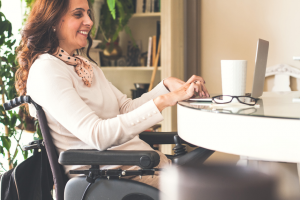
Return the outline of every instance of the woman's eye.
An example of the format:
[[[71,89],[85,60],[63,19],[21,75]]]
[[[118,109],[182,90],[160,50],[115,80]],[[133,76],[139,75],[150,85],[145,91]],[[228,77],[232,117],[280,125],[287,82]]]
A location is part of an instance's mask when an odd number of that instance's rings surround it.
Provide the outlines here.
[[[76,17],[81,17],[83,15],[80,13],[74,14]]]

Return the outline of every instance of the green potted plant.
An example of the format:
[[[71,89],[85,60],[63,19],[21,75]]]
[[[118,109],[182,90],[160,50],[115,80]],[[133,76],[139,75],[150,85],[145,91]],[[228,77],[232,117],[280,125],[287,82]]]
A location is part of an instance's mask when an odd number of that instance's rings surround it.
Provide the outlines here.
[[[120,31],[124,30],[130,36],[135,46],[135,42],[132,36],[131,31],[128,25],[129,20],[134,12],[134,8],[132,0],[106,0],[103,4],[101,8],[100,15],[100,22],[97,37],[102,37],[104,41],[102,47],[104,50],[103,55],[111,59],[116,59],[121,56],[121,49],[118,44],[118,38]]]
[[[0,88],[2,104],[8,99],[12,99],[18,96],[14,85],[15,83],[15,74],[17,67],[15,48],[14,46],[15,42],[12,38],[12,24],[6,18],[4,14],[0,12],[0,73],[1,78],[0,81]],[[5,112],[2,105],[0,107],[0,124],[2,124],[3,129],[0,133],[0,153],[8,162],[8,166],[4,166],[3,163],[0,163],[1,168],[0,170],[6,170],[12,168],[18,164],[17,156],[19,152],[22,152],[24,159],[26,159],[28,155],[28,151],[23,151],[20,145],[20,140],[22,136],[23,130],[16,130],[16,124],[21,123],[23,128],[26,128],[26,124],[23,118],[15,111],[11,111]],[[12,145],[12,141],[14,141],[15,145]],[[0,1],[0,9],[1,7],[1,0]]]

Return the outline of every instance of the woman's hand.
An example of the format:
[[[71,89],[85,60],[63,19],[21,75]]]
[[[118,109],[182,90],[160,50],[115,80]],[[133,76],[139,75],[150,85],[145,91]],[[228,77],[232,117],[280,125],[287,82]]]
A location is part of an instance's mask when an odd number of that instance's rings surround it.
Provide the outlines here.
[[[209,97],[209,93],[208,93],[206,88],[205,86],[205,82],[203,78],[195,75],[194,75],[186,82],[193,81],[198,85],[198,89],[199,87],[198,91],[196,91],[199,95],[201,97]],[[177,78],[173,77],[168,77],[170,78],[165,79],[163,83],[164,83],[165,87],[171,92],[172,92],[178,89],[185,84],[185,82]]]
[[[177,78],[173,77],[170,77],[168,78],[163,81],[164,86],[171,92],[179,88],[183,85],[185,84],[185,82]]]
[[[162,111],[165,107],[176,105],[177,102],[191,98],[194,94],[195,92],[199,94],[200,95],[198,96],[209,97],[209,94],[204,84],[204,81],[202,77],[197,76],[193,75],[189,80],[177,89],[167,94],[163,95],[160,96],[154,99],[154,102],[159,110]]]

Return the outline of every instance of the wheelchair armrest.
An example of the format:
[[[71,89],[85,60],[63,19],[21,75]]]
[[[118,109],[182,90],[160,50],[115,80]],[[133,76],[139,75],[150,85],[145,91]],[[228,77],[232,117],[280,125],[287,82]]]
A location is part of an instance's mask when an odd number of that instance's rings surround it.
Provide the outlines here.
[[[175,136],[179,134],[176,132],[147,132],[145,131],[139,134],[140,139],[151,145],[156,144],[175,144],[174,137]],[[192,147],[197,147],[193,145],[188,143],[180,138],[181,143],[183,144],[187,144]]]
[[[144,169],[150,169],[158,165],[160,161],[160,158],[158,153],[154,151],[137,151],[131,150],[125,151],[127,150],[118,151],[110,150],[102,151],[91,149],[72,149],[60,153],[59,159],[59,163],[63,165],[136,165]]]
[[[140,139],[151,145],[152,144],[174,144],[174,136],[179,134],[176,132],[147,132],[145,131],[139,134]]]

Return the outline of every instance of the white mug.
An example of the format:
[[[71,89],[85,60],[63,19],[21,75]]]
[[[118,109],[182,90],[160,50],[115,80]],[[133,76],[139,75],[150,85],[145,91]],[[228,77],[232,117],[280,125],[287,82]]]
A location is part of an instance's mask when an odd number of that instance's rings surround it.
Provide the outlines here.
[[[247,60],[221,60],[221,66],[222,86],[222,95],[239,96],[245,96],[246,82],[247,64]],[[236,102],[238,101],[234,98],[232,102]],[[225,102],[227,98],[224,98]]]

